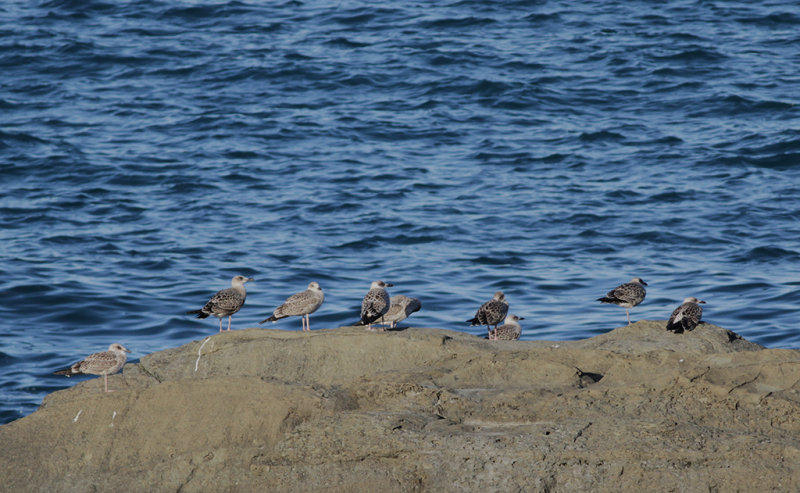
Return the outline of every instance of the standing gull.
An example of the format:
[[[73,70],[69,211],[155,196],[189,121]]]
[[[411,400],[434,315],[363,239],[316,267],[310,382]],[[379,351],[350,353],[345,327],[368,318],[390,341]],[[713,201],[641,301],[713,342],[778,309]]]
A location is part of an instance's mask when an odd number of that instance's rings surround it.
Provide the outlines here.
[[[681,333],[694,330],[701,321],[703,309],[698,305],[707,303],[694,297],[687,297],[679,307],[675,309],[667,323],[666,327],[668,331],[672,331],[676,333]]]
[[[60,370],[54,372],[54,374],[69,376],[79,374],[85,374],[100,375],[104,376],[105,392],[110,392],[108,388],[108,375],[118,372],[124,365],[127,359],[126,353],[130,353],[130,351],[120,344],[114,343],[109,346],[108,351],[94,353],[86,357],[85,359],[74,364],[68,368]]]
[[[390,305],[390,298],[388,293],[385,288],[394,286],[391,284],[379,280],[371,283],[370,289],[362,301],[360,325],[368,325],[367,330],[372,330],[372,323],[381,318],[388,312]]]
[[[629,326],[631,323],[629,309],[639,305],[645,299],[646,293],[644,286],[648,286],[646,282],[640,278],[636,277],[629,282],[620,285],[607,293],[606,297],[596,299],[603,303],[615,304],[626,309],[627,320]]]
[[[202,309],[187,312],[187,314],[197,314],[196,318],[203,319],[211,315],[219,318],[220,332],[222,332],[222,318],[229,317],[228,330],[230,332],[232,315],[239,311],[245,302],[246,294],[244,283],[254,281],[254,279],[239,275],[232,278],[231,284],[231,288],[225,289],[218,292],[210,299]]]
[[[310,282],[308,286],[307,290],[290,296],[284,303],[274,310],[273,315],[258,323],[262,324],[268,321],[273,322],[286,317],[300,315],[302,318],[302,331],[306,330],[310,331],[310,319],[309,315],[314,312],[320,307],[324,300],[324,294],[320,286],[317,282]]]
[[[510,313],[505,319],[504,324],[499,326],[489,332],[489,340],[518,340],[521,335],[521,326],[518,321],[520,320],[524,320],[524,318]]]
[[[509,304],[506,300],[503,291],[497,291],[491,300],[485,303],[478,309],[474,318],[466,321],[472,326],[479,325],[486,325],[488,332],[490,324],[496,326],[505,318],[509,308]]]
[[[421,303],[419,299],[410,297],[403,295],[395,295],[390,298],[390,306],[388,311],[383,318],[384,323],[389,323],[391,328],[395,328],[397,323],[405,319],[415,312],[421,310]]]

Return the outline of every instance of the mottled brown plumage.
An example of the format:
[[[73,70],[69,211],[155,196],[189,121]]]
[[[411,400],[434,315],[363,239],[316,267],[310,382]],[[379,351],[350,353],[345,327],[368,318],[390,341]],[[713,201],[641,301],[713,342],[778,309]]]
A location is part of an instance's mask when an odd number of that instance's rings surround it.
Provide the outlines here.
[[[245,302],[246,294],[244,283],[254,281],[254,279],[239,275],[232,278],[231,283],[232,287],[217,292],[206,304],[202,309],[187,312],[187,314],[197,314],[196,318],[203,319],[211,315],[219,318],[220,333],[222,331],[222,318],[229,317],[228,330],[230,332],[232,315],[239,311]]]
[[[273,315],[258,323],[262,324],[268,321],[275,322],[280,319],[292,316],[302,316],[303,330],[310,330],[310,319],[309,315],[314,312],[320,307],[324,300],[324,294],[320,286],[317,282],[310,282],[308,286],[307,290],[290,296],[284,303],[274,310]]]
[[[127,355],[130,351],[120,344],[115,343],[110,345],[108,351],[94,353],[90,355],[68,368],[56,371],[54,374],[69,376],[79,374],[103,375],[104,379],[105,387],[105,392],[109,392],[108,385],[108,375],[116,373],[123,367],[127,360]]]
[[[608,292],[606,297],[596,299],[603,303],[615,304],[626,309],[626,314],[629,326],[631,323],[629,309],[635,307],[645,299],[646,293],[644,286],[648,286],[646,282],[640,278],[636,277],[629,282],[620,285]]]
[[[383,322],[389,324],[392,328],[396,327],[397,322],[404,320],[412,314],[421,309],[421,303],[419,299],[410,297],[403,295],[395,295],[390,298],[390,306],[388,311],[383,317]]]
[[[520,320],[524,320],[524,318],[510,313],[505,319],[504,323],[489,332],[489,340],[518,340],[521,335],[521,326],[518,321]]]
[[[494,325],[496,328],[499,323],[503,321],[507,314],[509,308],[509,304],[506,300],[503,291],[497,291],[491,300],[485,303],[478,309],[474,318],[466,321],[472,326],[479,325],[486,325],[488,330],[489,326]]]
[[[390,305],[390,298],[388,293],[385,288],[393,285],[379,280],[371,283],[371,287],[362,302],[360,325],[368,325],[368,330],[372,330],[372,323],[382,318],[388,312]]]
[[[699,304],[707,303],[694,297],[687,297],[679,307],[675,309],[667,323],[666,330],[677,333],[681,333],[694,330],[701,321],[703,310]]]

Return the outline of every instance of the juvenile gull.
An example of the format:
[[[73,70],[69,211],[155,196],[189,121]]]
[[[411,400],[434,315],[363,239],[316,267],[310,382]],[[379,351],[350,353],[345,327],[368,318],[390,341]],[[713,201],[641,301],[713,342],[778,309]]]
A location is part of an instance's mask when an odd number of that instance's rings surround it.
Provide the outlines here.
[[[222,331],[222,318],[229,317],[228,330],[230,332],[232,315],[239,311],[245,302],[246,294],[244,283],[254,281],[254,279],[239,275],[232,277],[231,288],[225,289],[218,292],[210,299],[202,309],[187,312],[187,314],[197,314],[196,318],[203,319],[211,315],[219,318],[220,333]]]
[[[504,324],[497,327],[489,332],[489,340],[518,340],[521,335],[521,326],[518,321],[520,320],[524,320],[524,318],[510,313],[505,319]]]
[[[639,305],[645,299],[646,293],[644,286],[648,286],[646,282],[640,278],[636,277],[629,282],[622,284],[608,292],[606,297],[596,299],[603,303],[615,304],[626,309],[627,320],[629,326],[631,323],[629,309]]]
[[[385,288],[394,286],[391,284],[379,280],[371,283],[371,288],[365,296],[362,302],[360,325],[368,325],[367,330],[372,330],[372,323],[381,318],[388,312],[390,305],[390,298],[388,293]]]
[[[668,331],[672,331],[676,333],[681,333],[694,330],[701,321],[703,309],[698,305],[707,303],[694,297],[687,297],[679,307],[675,309],[667,323],[666,327]]]
[[[474,318],[466,321],[472,326],[479,325],[486,325],[488,332],[490,324],[496,326],[506,317],[509,308],[509,304],[505,299],[503,291],[497,291],[491,300],[485,303],[478,309]]]
[[[82,360],[65,369],[55,371],[54,374],[70,376],[77,374],[85,374],[100,375],[104,376],[105,392],[109,392],[107,376],[117,372],[125,365],[127,358],[126,354],[131,352],[119,343],[114,343],[109,346],[108,351],[93,353]]]
[[[419,299],[410,297],[403,295],[395,295],[390,298],[390,306],[388,311],[383,318],[384,323],[389,323],[391,328],[395,328],[397,323],[404,320],[412,314],[421,309],[421,303]]]
[[[302,322],[302,330],[306,330],[310,331],[310,319],[309,315],[314,312],[320,307],[324,300],[324,294],[320,286],[317,282],[309,282],[307,290],[290,296],[284,303],[274,310],[273,315],[258,323],[262,324],[268,321],[273,322],[286,317],[300,315]]]

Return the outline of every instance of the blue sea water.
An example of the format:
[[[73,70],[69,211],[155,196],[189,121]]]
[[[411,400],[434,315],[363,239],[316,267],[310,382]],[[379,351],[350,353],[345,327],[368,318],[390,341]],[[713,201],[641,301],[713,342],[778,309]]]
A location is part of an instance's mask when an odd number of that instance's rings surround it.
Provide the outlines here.
[[[484,334],[464,323],[497,289],[505,290],[512,312],[525,317],[523,339],[570,340],[595,336],[626,323],[624,310],[594,301],[616,285],[638,275],[649,283],[647,300],[631,312],[634,319],[665,319],[686,295],[706,299],[705,319],[772,348],[800,348],[800,273],[800,6],[794,1],[490,1],[419,2],[160,0],[9,0],[0,4],[0,290],[0,424],[31,413],[48,393],[76,382],[50,373],[116,341],[132,349],[134,358],[216,333],[217,319],[196,320],[184,312],[199,308],[236,273],[255,277],[245,306],[233,319],[234,329],[253,327],[289,295],[316,279],[326,292],[326,304],[311,317],[312,329],[335,327],[357,321],[361,299],[375,278],[395,283],[390,292],[420,297],[424,308],[407,323]],[[300,320],[292,317],[264,329],[300,330]]]

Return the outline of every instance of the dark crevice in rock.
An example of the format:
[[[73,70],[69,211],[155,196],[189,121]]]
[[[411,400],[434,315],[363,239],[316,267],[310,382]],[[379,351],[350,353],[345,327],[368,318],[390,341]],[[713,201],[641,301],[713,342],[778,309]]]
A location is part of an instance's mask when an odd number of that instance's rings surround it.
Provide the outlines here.
[[[157,372],[149,370],[144,364],[140,362],[138,366],[139,366],[140,371],[146,375],[154,379],[159,383],[163,383],[164,379],[164,378],[160,376]]]
[[[576,367],[577,373],[579,380],[579,387],[583,388],[596,383],[600,381],[604,376],[603,374],[591,372],[585,372],[579,368]]]

